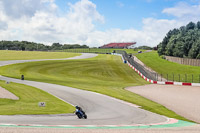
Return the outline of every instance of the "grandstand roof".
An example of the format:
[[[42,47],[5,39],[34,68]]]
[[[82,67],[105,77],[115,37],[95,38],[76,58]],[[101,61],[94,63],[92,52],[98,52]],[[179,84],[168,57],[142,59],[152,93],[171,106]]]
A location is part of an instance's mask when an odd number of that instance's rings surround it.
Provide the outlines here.
[[[128,42],[124,43],[110,43],[102,46],[99,48],[127,48],[129,46],[136,44],[136,42]]]

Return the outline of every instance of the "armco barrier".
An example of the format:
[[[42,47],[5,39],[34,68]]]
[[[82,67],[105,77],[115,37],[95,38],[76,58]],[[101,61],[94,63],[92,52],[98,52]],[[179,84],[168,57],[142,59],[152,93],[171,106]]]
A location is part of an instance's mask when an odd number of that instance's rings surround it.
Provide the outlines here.
[[[125,61],[126,60],[128,62],[132,65],[144,75],[146,75],[144,76],[150,79],[155,80],[156,80],[156,75],[158,75],[154,72],[148,71],[150,70],[145,69],[145,67],[135,61],[134,60],[132,57],[132,55],[128,54],[124,51],[120,50],[116,50],[116,53],[121,54],[121,55]]]
[[[146,77],[138,70],[127,61],[127,63],[129,66],[130,67],[136,72],[145,80],[151,83],[156,84],[161,84],[165,85],[163,84],[170,85],[177,85],[192,86],[200,86],[200,83],[191,83],[177,82],[171,82],[167,81],[169,82],[155,81],[150,79]],[[123,63],[124,61],[123,56],[120,54],[113,54],[115,55],[119,55],[122,57]]]

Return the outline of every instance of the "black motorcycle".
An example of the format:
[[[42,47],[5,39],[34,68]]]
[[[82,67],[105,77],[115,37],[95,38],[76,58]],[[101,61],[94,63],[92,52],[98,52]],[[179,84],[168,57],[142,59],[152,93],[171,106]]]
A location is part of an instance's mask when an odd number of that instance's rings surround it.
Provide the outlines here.
[[[75,113],[79,119],[83,119],[81,118],[87,119],[87,116],[83,110],[79,110],[79,111]]]

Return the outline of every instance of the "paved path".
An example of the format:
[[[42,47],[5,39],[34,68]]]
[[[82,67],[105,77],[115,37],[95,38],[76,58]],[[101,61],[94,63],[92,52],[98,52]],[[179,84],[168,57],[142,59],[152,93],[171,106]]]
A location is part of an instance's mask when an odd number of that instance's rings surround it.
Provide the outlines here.
[[[119,100],[116,100],[113,98],[93,92],[81,90],[74,88],[58,85],[46,83],[37,82],[33,81],[28,81],[24,80],[24,81],[17,79],[9,78],[1,76],[0,80],[12,81],[13,82],[20,83],[32,86],[39,88],[72,104],[81,106],[86,112],[88,116],[88,120],[81,120],[77,119],[77,117],[72,114],[50,115],[26,115],[4,116],[0,116],[1,123],[24,124],[31,124],[54,125],[77,125],[81,124],[86,125],[106,125],[129,124],[143,124],[158,123],[167,121],[167,118],[138,108],[125,103]],[[82,56],[70,58],[71,59],[79,59],[93,57],[97,55],[93,54],[83,54]],[[12,64],[22,62],[28,62],[26,61],[4,61],[0,62],[1,65]],[[40,60],[33,60],[35,61],[42,61]]]
[[[0,116],[1,123],[5,123],[28,124],[37,124],[58,125],[79,124],[96,125],[100,125],[104,124],[105,125],[128,124],[142,124],[157,123],[166,121],[166,118],[162,116],[143,110],[129,105],[109,97],[96,93],[88,91],[81,90],[69,87],[58,85],[46,83],[37,82],[33,81],[29,81],[9,78],[1,76],[0,79],[2,80],[6,80],[18,83],[20,83],[39,88],[64,100],[74,105],[78,105],[82,107],[86,112],[88,116],[88,120],[80,120],[72,114],[60,115],[27,115],[5,116]]]
[[[85,59],[95,57],[98,55],[96,54],[91,54],[93,53],[90,54],[86,53],[82,53],[82,55],[68,58],[58,59],[40,59],[26,60],[14,60],[4,61],[0,61],[0,66],[3,66],[13,64],[20,63],[29,62],[38,61],[53,60],[64,60],[79,59]]]
[[[200,87],[188,86],[167,85],[162,85],[150,84],[152,85],[138,86],[125,88],[128,90],[138,94],[152,100],[165,106],[169,109],[172,110],[178,114],[185,117],[186,118],[194,121],[200,123]]]

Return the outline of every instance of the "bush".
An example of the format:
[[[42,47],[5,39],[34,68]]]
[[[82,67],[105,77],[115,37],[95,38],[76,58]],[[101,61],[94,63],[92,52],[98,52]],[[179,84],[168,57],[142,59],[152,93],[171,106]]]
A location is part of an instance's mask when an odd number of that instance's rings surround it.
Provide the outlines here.
[[[166,59],[165,55],[163,55],[159,56],[163,59]]]

